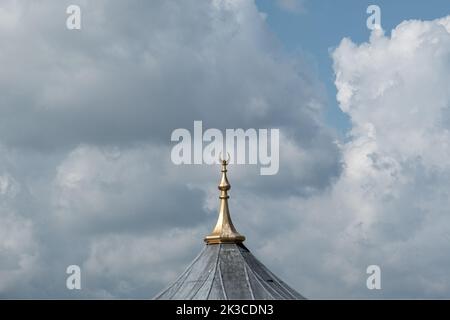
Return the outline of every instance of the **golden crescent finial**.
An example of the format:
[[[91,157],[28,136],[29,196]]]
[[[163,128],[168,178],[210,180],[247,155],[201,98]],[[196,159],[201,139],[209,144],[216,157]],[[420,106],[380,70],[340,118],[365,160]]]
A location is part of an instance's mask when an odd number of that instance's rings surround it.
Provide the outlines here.
[[[223,164],[224,164],[228,165],[231,158],[229,152],[227,152],[227,160],[224,160],[222,157],[222,152],[220,152],[219,155],[219,161]]]

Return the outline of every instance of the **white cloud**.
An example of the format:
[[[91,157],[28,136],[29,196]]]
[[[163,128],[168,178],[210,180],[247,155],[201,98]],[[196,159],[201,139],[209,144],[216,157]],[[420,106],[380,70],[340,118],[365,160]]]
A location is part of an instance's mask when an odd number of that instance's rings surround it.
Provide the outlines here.
[[[428,165],[447,166],[445,159],[448,153],[447,142],[447,125],[444,117],[449,106],[449,66],[448,59],[450,38],[447,30],[450,20],[447,18],[431,22],[415,21],[402,22],[393,32],[390,38],[374,33],[370,42],[357,46],[348,39],[344,39],[333,55],[335,63],[336,76],[336,85],[338,89],[338,98],[341,108],[351,117],[354,130],[363,130],[362,127],[369,125],[380,148],[396,158],[421,156]],[[368,133],[356,133],[357,137]],[[414,143],[405,143],[405,141],[414,141]],[[436,148],[437,143],[441,148]]]
[[[351,117],[352,127],[348,142],[342,145],[344,171],[329,193],[310,199],[300,206],[307,215],[315,214],[317,219],[305,221],[295,235],[308,232],[303,228],[315,228],[332,237],[329,242],[323,242],[324,250],[315,250],[314,265],[322,263],[325,282],[321,292],[317,292],[318,279],[311,291],[326,296],[330,295],[380,297],[445,297],[450,294],[449,259],[441,255],[450,249],[448,238],[450,233],[449,198],[450,157],[448,124],[445,120],[450,104],[450,17],[432,21],[405,21],[393,30],[390,37],[374,31],[369,42],[358,45],[345,38],[333,53],[339,107]],[[370,292],[364,287],[365,267],[370,264],[379,264],[383,273],[383,290],[379,293]],[[307,236],[302,241],[320,247]]]

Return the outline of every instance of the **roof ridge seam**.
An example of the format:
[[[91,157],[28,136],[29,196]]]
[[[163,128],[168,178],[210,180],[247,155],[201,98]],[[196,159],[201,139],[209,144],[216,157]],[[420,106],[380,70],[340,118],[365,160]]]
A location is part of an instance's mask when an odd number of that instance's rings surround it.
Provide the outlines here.
[[[171,288],[175,286],[175,285],[179,285],[176,291],[166,299],[170,299],[173,297],[184,282],[178,283],[183,277],[186,278],[190,274],[192,266],[196,263],[205,250],[205,246],[197,256],[188,266],[178,278],[169,286],[160,293],[153,299],[157,299],[160,297]]]
[[[191,301],[195,296],[205,284],[209,278],[211,274],[211,273],[201,282],[203,282],[200,286],[195,292],[192,296],[192,297]],[[214,272],[212,273],[215,273],[216,268],[220,250],[221,247],[220,246],[218,251],[217,249],[217,255],[216,264],[214,266]],[[207,296],[208,297],[212,286],[211,286]],[[207,248],[207,247],[208,246],[204,247]]]
[[[247,283],[248,283],[248,287],[249,287],[252,299],[255,300],[255,298],[253,290],[249,279],[247,267],[250,267],[247,263],[244,256],[243,255],[240,247],[237,244],[238,248],[238,251],[241,258],[244,264],[244,271]]]
[[[219,259],[220,254],[221,244],[217,244],[219,245],[219,250],[218,248],[216,262],[214,268],[213,276],[213,280],[211,285],[206,296],[206,300],[209,300],[209,297],[213,286],[215,275],[217,271],[217,267]]]
[[[217,263],[217,267],[218,267],[220,283],[222,288],[225,300],[229,300],[228,299],[224,285],[222,275],[220,264],[220,258]],[[220,257],[220,254],[219,255]]]
[[[261,281],[260,282],[261,277],[256,273],[254,271],[250,266],[244,257],[241,251],[239,250],[240,253],[243,258],[243,260],[245,264],[249,269],[252,274],[254,275],[257,282],[260,283],[261,287],[265,290],[270,297],[274,298],[273,293],[272,295],[269,291]]]
[[[248,273],[247,266],[244,261],[244,270],[246,279],[251,295],[252,299],[255,300],[255,298],[253,290],[249,279]]]

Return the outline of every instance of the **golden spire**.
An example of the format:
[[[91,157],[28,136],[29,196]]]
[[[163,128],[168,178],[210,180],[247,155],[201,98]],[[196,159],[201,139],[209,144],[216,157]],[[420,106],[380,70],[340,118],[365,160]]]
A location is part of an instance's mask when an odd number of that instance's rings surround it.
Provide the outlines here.
[[[220,204],[219,215],[217,223],[211,234],[205,237],[204,241],[208,244],[233,243],[240,243],[244,241],[245,237],[237,232],[232,222],[228,206],[228,191],[231,187],[228,181],[226,173],[227,169],[228,161],[221,159],[222,171],[221,169],[222,174],[220,182],[218,188],[220,191]]]

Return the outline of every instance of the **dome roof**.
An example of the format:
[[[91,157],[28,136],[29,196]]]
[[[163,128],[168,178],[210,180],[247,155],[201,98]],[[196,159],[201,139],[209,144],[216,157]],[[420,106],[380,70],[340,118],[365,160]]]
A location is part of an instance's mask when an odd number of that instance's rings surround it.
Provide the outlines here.
[[[278,299],[304,299],[301,295],[278,278],[259,261],[253,255],[243,244],[227,243],[206,245],[199,255],[176,281],[156,297],[156,299],[167,299],[188,300],[192,299],[211,300]]]

